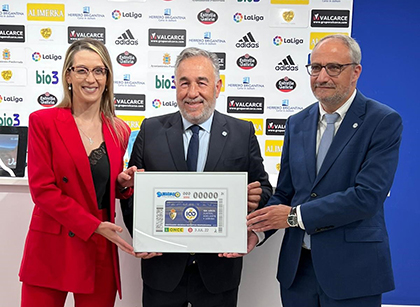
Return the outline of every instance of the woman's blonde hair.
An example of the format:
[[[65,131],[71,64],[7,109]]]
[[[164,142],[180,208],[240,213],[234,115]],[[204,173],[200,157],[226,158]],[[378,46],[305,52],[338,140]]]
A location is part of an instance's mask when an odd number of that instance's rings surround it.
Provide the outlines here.
[[[124,138],[125,131],[123,121],[117,118],[115,114],[113,84],[113,72],[111,59],[108,51],[104,44],[96,39],[86,38],[81,40],[76,41],[71,44],[66,53],[62,73],[62,81],[64,97],[57,107],[64,108],[72,108],[72,92],[71,88],[67,82],[67,76],[71,67],[73,66],[74,57],[76,53],[82,50],[86,50],[94,52],[99,55],[107,70],[107,76],[105,89],[102,95],[100,105],[100,111],[104,116],[107,122],[111,126],[113,131],[122,145]]]

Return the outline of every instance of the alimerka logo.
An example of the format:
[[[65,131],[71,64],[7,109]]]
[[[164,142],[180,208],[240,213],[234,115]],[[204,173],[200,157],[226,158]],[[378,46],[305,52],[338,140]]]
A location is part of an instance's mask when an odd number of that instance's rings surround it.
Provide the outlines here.
[[[27,20],[32,21],[56,21],[61,22],[65,21],[65,4],[41,3],[27,3]]]

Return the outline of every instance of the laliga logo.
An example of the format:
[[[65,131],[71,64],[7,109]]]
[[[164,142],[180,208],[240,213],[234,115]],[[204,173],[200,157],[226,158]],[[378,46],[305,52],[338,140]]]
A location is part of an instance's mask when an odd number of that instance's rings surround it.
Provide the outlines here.
[[[157,109],[158,108],[160,108],[162,103],[161,102],[159,99],[154,99],[152,103],[153,107]]]
[[[275,36],[273,39],[273,44],[277,46],[281,45],[283,42],[283,40],[281,36]]]
[[[112,13],[112,17],[116,20],[120,19],[121,17],[121,12],[118,10],[114,10]]]
[[[237,13],[233,16],[233,20],[237,23],[241,22],[243,19],[243,15],[241,13]]]
[[[190,208],[186,208],[184,212],[184,216],[187,220],[191,222],[195,220],[198,216],[198,213],[196,209],[192,207],[188,207]]]
[[[32,55],[32,59],[36,62],[40,61],[41,59],[41,54],[37,52],[34,52]]]

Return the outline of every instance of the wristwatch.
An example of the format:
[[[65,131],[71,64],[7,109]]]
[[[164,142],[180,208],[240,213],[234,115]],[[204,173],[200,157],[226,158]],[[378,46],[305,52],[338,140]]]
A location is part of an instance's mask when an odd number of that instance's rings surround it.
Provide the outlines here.
[[[291,227],[298,227],[298,221],[297,216],[296,207],[292,207],[288,216],[287,220],[287,224]]]

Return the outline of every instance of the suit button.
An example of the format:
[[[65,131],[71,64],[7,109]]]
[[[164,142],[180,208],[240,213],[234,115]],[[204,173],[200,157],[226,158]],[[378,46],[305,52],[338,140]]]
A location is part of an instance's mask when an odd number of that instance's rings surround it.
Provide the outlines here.
[[[68,234],[70,237],[74,237],[76,235],[71,231],[69,231]]]
[[[196,254],[194,253],[190,253],[191,256],[194,256]]]
[[[68,182],[68,178],[67,177],[63,177],[63,182],[67,183]]]
[[[317,194],[313,192],[313,194],[312,192],[310,196],[313,198],[317,197],[318,195]]]

